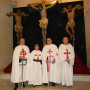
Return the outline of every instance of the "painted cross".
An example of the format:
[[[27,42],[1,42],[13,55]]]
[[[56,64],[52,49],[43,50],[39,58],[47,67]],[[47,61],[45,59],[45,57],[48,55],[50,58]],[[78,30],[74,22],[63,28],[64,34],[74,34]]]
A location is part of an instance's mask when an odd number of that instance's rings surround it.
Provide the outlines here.
[[[50,48],[48,52],[47,50],[47,53],[51,54],[53,51],[52,52]]]
[[[23,48],[20,54],[24,56],[26,55],[26,50],[25,52]]]
[[[39,56],[40,56],[42,55],[37,55],[35,53],[35,56],[37,56],[37,60],[39,60]]]

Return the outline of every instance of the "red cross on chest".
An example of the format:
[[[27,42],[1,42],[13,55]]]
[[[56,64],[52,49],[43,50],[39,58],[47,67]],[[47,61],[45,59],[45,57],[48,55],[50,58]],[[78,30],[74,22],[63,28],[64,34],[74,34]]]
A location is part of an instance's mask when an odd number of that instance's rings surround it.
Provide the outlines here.
[[[24,56],[26,55],[26,50],[25,52],[23,48],[22,51],[19,53]]]
[[[39,60],[39,56],[42,56],[40,55],[35,54],[36,57],[37,55],[37,60]]]
[[[51,54],[53,51],[52,52],[50,48],[48,52],[47,50],[47,53]]]
[[[70,51],[69,53],[67,48],[65,53],[64,51],[64,54],[66,54],[66,58],[69,58]]]

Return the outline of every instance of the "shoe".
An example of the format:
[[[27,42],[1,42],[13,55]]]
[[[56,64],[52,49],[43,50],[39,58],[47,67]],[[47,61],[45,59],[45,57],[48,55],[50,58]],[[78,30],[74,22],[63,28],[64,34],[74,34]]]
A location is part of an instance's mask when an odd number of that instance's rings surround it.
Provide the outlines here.
[[[23,81],[23,88],[26,87]]]
[[[55,83],[52,82],[52,86],[55,86]]]
[[[33,87],[36,87],[34,84]]]
[[[44,83],[44,86],[48,86],[48,84],[46,83]]]
[[[18,87],[18,83],[15,83],[15,85],[14,90],[17,90]]]

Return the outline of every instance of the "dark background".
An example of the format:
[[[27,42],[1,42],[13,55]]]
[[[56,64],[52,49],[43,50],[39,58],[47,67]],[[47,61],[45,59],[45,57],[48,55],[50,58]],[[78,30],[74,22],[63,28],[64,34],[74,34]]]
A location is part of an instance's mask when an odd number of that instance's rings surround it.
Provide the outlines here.
[[[59,12],[62,11],[64,7],[67,7],[67,5],[71,4],[73,7],[78,4],[81,4],[83,7],[83,2],[81,1],[78,2],[66,3],[61,4],[57,4],[53,7],[47,10],[47,15],[49,22],[47,30],[47,37],[51,37],[53,41],[53,43],[57,45],[59,48],[59,46],[62,42],[62,38],[65,36],[66,36],[70,37],[69,36],[66,31],[65,28],[66,25],[68,20],[67,18],[67,14],[65,13],[63,14]],[[30,15],[28,17],[24,17],[22,18],[23,32],[23,36],[26,40],[26,45],[30,48],[31,52],[34,48],[34,44],[39,42],[40,48],[41,51],[43,46],[42,41],[42,37],[41,28],[39,27],[39,23],[38,21],[40,20],[40,16],[39,11],[36,10],[30,7],[24,7],[20,8],[15,8],[12,10],[15,12],[18,10],[16,9],[20,9],[21,11],[26,13]],[[75,43],[75,52],[79,57],[84,64],[86,65],[87,62],[86,57],[86,46],[85,35],[84,14],[84,10],[82,9],[83,10],[78,10],[76,11],[75,22],[76,23],[75,26],[75,34],[76,38]],[[15,29],[13,28],[14,29],[13,34],[13,43],[14,49],[16,45],[17,47],[17,42]],[[14,19],[13,21],[13,25],[15,25],[15,18],[12,19]],[[70,42],[71,44],[71,41]]]

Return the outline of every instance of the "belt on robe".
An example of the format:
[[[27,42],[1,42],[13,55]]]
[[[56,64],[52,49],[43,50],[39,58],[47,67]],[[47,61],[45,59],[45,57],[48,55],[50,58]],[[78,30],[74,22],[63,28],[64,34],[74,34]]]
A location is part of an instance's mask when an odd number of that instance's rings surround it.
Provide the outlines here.
[[[40,62],[42,65],[42,60],[33,59],[33,61],[38,62]]]
[[[19,57],[19,63],[21,63],[22,62],[22,58],[21,60]],[[24,59],[23,61],[25,61],[27,64],[27,59]]]

